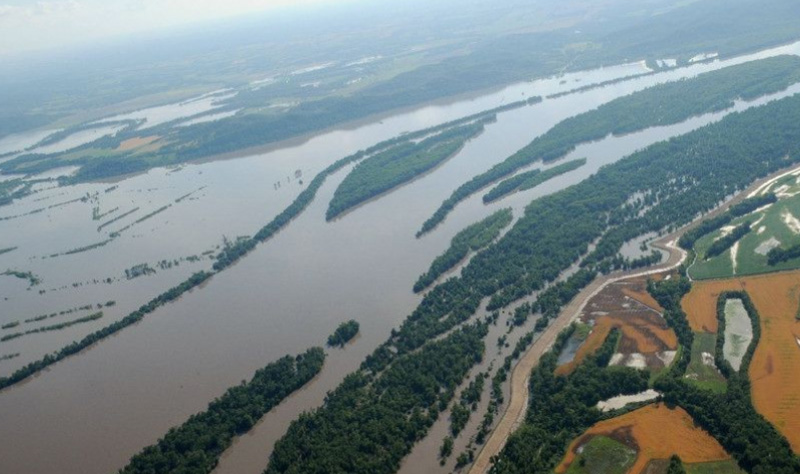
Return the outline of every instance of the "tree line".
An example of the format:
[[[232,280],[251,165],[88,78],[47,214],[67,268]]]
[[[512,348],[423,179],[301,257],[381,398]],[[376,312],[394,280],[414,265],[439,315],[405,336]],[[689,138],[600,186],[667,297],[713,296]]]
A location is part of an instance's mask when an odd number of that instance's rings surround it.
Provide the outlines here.
[[[413,292],[419,293],[428,287],[442,275],[453,268],[467,256],[470,251],[477,251],[489,245],[513,219],[511,208],[506,208],[497,211],[480,221],[467,227],[454,236],[448,249],[434,260],[425,274],[421,275],[414,285]]]
[[[737,98],[752,99],[782,90],[800,79],[800,58],[793,56],[780,56],[742,64],[702,74],[694,78],[658,85],[611,101],[593,110],[565,119],[521,149],[487,171],[473,178],[455,190],[423,225],[417,236],[430,231],[439,224],[458,203],[492,183],[511,174],[521,168],[540,160],[546,162],[561,159],[581,144],[604,138],[610,134],[617,135],[635,132],[652,127],[679,123],[693,116],[722,110],[731,107]]]
[[[171,428],[165,436],[132,457],[128,465],[120,470],[120,474],[147,474],[172,472],[211,473],[216,466],[222,453],[232,444],[234,437],[248,432],[261,417],[313,378],[321,371],[326,356],[322,348],[315,347],[296,357],[286,356],[259,369],[250,380],[230,388],[221,396],[210,402],[206,410],[193,415],[181,425]]]

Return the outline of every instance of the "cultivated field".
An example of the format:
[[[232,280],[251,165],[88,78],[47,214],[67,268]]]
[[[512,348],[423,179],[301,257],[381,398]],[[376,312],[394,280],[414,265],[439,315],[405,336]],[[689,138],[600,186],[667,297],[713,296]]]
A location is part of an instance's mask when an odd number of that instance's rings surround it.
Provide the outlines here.
[[[642,277],[637,279],[624,280],[607,285],[603,290],[589,300],[580,317],[582,322],[592,326],[592,331],[578,350],[573,360],[557,369],[558,374],[568,373],[588,356],[598,349],[613,328],[621,329],[622,335],[616,353],[611,361],[611,365],[625,365],[642,368],[661,369],[670,363],[677,348],[677,338],[660,315],[661,307],[646,291],[646,279]]]
[[[724,278],[737,275],[751,275],[800,268],[800,259],[794,259],[771,266],[767,262],[767,253],[774,247],[787,248],[800,243],[800,171],[796,171],[771,182],[757,193],[773,192],[779,199],[777,203],[765,206],[749,214],[739,217],[717,231],[703,237],[696,242],[695,247],[697,258],[689,269],[690,276],[695,279]],[[705,253],[713,242],[745,222],[749,222],[752,230],[730,249],[718,256],[705,260]]]
[[[669,409],[663,404],[652,404],[616,418],[606,420],[596,424],[580,437],[571,443],[564,459],[556,469],[555,473],[565,473],[576,458],[578,450],[597,436],[604,436],[615,440],[637,451],[635,462],[627,472],[634,474],[641,474],[651,460],[667,459],[673,454],[678,454],[686,464],[728,460],[729,456],[718,442],[706,432],[695,425],[693,419],[681,408]]]
[[[748,371],[751,379],[754,405],[790,442],[795,452],[800,452],[800,379],[797,375],[800,371],[800,323],[797,318],[800,301],[800,271],[785,272],[724,280],[695,282],[690,293],[684,298],[682,305],[694,330],[703,330],[705,326],[716,331],[716,302],[720,293],[727,290],[746,290],[761,316],[761,338]],[[714,321],[712,329],[709,321]]]

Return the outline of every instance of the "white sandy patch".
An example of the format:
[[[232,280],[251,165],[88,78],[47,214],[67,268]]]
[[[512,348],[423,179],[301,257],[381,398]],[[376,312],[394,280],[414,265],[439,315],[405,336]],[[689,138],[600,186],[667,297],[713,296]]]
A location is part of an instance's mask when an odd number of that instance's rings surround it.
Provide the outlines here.
[[[769,180],[761,185],[747,196],[749,198],[762,194],[765,194],[768,189],[776,182],[783,177],[789,175],[798,175],[800,172],[800,167],[783,173]]]
[[[609,366],[613,366],[618,365],[623,359],[625,357],[624,354],[618,353],[616,353],[611,356],[609,363]]]
[[[720,228],[720,233],[719,237],[716,238],[715,241],[725,237],[731,233],[736,227],[731,225],[727,225]]]
[[[784,184],[778,187],[773,191],[776,195],[780,196],[781,194],[786,192],[789,188],[789,186]]]
[[[731,247],[730,251],[732,267],[732,274],[734,275],[736,274],[737,266],[737,262],[738,252],[740,241],[736,241]]]
[[[764,241],[757,246],[754,251],[758,254],[766,256],[771,249],[778,247],[782,244],[775,237],[771,237]],[[758,233],[761,234],[760,230]]]
[[[712,367],[715,366],[715,362],[714,357],[711,353],[707,352],[702,352],[701,355],[703,365]]]
[[[605,412],[625,407],[628,403],[634,403],[652,400],[660,396],[660,393],[652,389],[647,390],[637,394],[616,396],[604,401],[600,401],[596,406],[599,410]]]
[[[766,230],[766,226],[760,226],[757,231],[757,234],[761,234]]]
[[[631,353],[627,359],[625,366],[628,367],[638,369],[646,369],[647,367],[646,360],[643,354],[637,353]]]
[[[797,338],[796,336],[796,341],[798,345],[799,347],[800,345],[800,338]]]
[[[781,216],[783,221],[786,225],[792,232],[796,234],[800,234],[800,221],[792,214],[786,209]]]
[[[774,203],[770,203],[755,209],[757,210],[752,211],[752,214],[754,214],[765,211],[766,210],[771,207]],[[763,215],[762,218],[763,220]]]
[[[656,356],[664,363],[665,367],[671,365],[677,355],[677,351],[663,351],[656,353]]]

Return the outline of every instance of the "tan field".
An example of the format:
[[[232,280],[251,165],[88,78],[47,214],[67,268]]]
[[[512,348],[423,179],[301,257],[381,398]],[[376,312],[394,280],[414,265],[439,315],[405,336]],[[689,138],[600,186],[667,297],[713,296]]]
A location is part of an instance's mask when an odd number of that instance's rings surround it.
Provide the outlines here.
[[[565,457],[554,472],[563,474],[576,457],[576,450],[594,436],[599,435],[608,436],[629,446],[637,451],[637,456],[634,464],[628,472],[632,474],[641,474],[651,460],[666,459],[673,454],[679,455],[685,464],[727,460],[730,456],[717,441],[706,432],[694,424],[694,420],[681,408],[669,409],[663,404],[652,404],[621,416],[597,423],[570,444]]]
[[[122,141],[116,151],[127,151],[139,148],[150,144],[154,142],[161,137],[156,135],[155,136],[137,137],[132,138]]]
[[[800,271],[771,274],[724,280],[694,282],[692,290],[683,300],[682,305],[687,313],[693,328],[710,326],[709,321],[715,321],[712,329],[716,330],[716,301],[721,292],[727,290],[746,290],[761,316],[761,340],[755,352],[749,371],[752,383],[753,401],[756,409],[768,419],[787,438],[795,452],[800,452],[800,379],[797,375],[800,371],[800,323],[796,318],[800,301]]]

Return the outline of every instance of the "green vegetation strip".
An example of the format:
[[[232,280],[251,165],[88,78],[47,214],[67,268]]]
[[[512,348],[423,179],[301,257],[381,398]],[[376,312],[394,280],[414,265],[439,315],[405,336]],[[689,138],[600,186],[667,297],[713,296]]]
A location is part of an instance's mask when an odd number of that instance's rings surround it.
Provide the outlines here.
[[[18,338],[26,335],[45,332],[55,331],[67,328],[79,324],[97,320],[103,317],[103,311],[69,321],[57,324],[28,330],[21,332],[5,335],[0,338],[0,342]]]
[[[322,408],[303,414],[291,424],[287,432],[275,445],[266,473],[333,472],[360,472],[378,474],[395,473],[399,468],[400,462],[410,451],[415,442],[423,438],[452,397],[456,388],[468,371],[482,356],[484,349],[483,341],[488,329],[485,323],[477,323],[455,331],[443,339],[427,344],[418,351],[401,358],[377,376],[362,370],[347,376],[342,384],[328,395]]]
[[[126,217],[131,214],[132,214],[140,209],[141,208],[137,207],[120,215],[98,226],[97,230],[98,232],[102,230],[104,228]]]
[[[619,135],[643,130],[650,127],[679,123],[693,116],[723,110],[732,106],[735,100],[740,98],[749,100],[783,90],[800,80],[800,58],[793,56],[780,56],[729,67],[700,75],[695,78],[655,86],[611,101],[591,111],[564,120],[520,150],[486,172],[473,178],[458,188],[423,225],[417,236],[430,231],[445,219],[446,215],[460,202],[481,189],[521,168],[539,160],[547,162],[562,158],[581,144],[606,137],[610,134]]]
[[[747,214],[761,207],[777,202],[777,196],[773,193],[767,194],[746,199],[739,203],[730,207],[727,211],[713,218],[704,220],[697,225],[688,230],[679,238],[678,243],[683,249],[690,250],[700,238],[713,232],[730,223],[733,219]]]
[[[574,170],[586,164],[586,157],[580,159],[572,160],[543,171],[539,169],[528,171],[503,181],[483,196],[483,202],[488,203],[502,198],[507,195],[517,191],[522,191],[531,189],[553,178]]]
[[[710,245],[705,254],[705,259],[712,258],[721,254],[730,248],[743,237],[749,233],[751,229],[749,221],[735,228],[728,234],[716,240]]]
[[[161,306],[176,299],[184,293],[206,281],[212,274],[208,272],[198,272],[182,283],[166,291],[124,318],[86,336],[79,341],[74,342],[53,353],[46,355],[41,359],[30,363],[14,372],[8,377],[0,377],[0,390],[20,382],[65,358],[76,353],[97,342],[120,331],[126,327],[142,320],[147,314],[151,313]]]
[[[427,288],[443,274],[450,270],[465,258],[471,250],[477,251],[485,247],[495,240],[502,230],[512,222],[513,214],[509,207],[496,212],[479,222],[471,225],[459,232],[451,241],[450,246],[446,252],[435,259],[427,272],[419,277],[413,288],[414,292],[419,292]]]
[[[411,141],[399,144],[369,157],[362,161],[349,173],[336,190],[326,213],[326,219],[330,220],[368,200],[410,181],[437,166],[457,153],[468,140],[483,132],[485,122],[493,118],[491,116],[478,122],[446,130],[416,143]]]
[[[537,298],[536,311],[557,315],[558,303],[594,277],[593,266],[614,258],[623,243],[645,233],[677,227],[714,208],[731,193],[800,159],[800,97],[791,97],[740,113],[668,142],[658,143],[602,169],[581,183],[532,202],[514,226],[501,239],[475,256],[457,278],[448,279],[433,288],[390,338],[369,355],[358,372],[349,376],[321,410],[299,420],[277,446],[269,472],[293,472],[291,466],[299,466],[299,471],[319,469],[323,466],[345,472],[362,471],[387,472],[396,468],[396,463],[418,438],[401,429],[377,429],[378,420],[368,421],[371,414],[384,412],[385,407],[366,403],[369,382],[359,380],[379,374],[379,381],[397,367],[442,340],[438,338],[469,319],[480,306],[482,299],[489,297],[488,311],[499,309],[554,282],[562,272],[585,256],[583,270],[571,286],[552,285],[546,299]],[[680,313],[665,313],[684,347],[691,347],[691,331]],[[408,394],[405,416],[417,409],[423,414],[430,408],[431,397],[420,399],[416,392]],[[416,370],[407,370],[402,378],[405,388],[425,386]],[[681,353],[671,370],[685,371],[691,353],[687,349]],[[349,426],[339,436],[328,430],[315,431],[318,426]],[[352,439],[366,440],[367,445],[360,453],[353,453]],[[566,436],[552,444],[562,451],[569,440]],[[441,393],[442,385],[430,385],[429,394]],[[631,198],[644,194],[658,199],[636,201]],[[564,414],[564,407],[554,407],[543,412]],[[526,459],[531,455],[529,447],[540,442],[524,443]],[[544,442],[556,438],[548,432]],[[592,394],[602,393],[592,384]],[[361,424],[362,428],[351,427],[350,422]],[[591,243],[598,245],[588,254]],[[610,379],[604,374],[599,383]],[[407,418],[395,413],[398,420]],[[382,454],[366,456],[364,452]]]
[[[501,112],[525,106],[540,101],[539,96],[526,100],[512,103],[429,128],[399,136],[379,143],[365,150],[360,150],[335,162],[316,175],[309,184],[289,206],[276,216],[273,220],[263,227],[251,238],[238,239],[235,243],[225,246],[217,256],[217,260],[214,265],[214,270],[218,271],[227,267],[252,250],[258,243],[266,241],[301,213],[313,200],[317,192],[328,177],[350,164],[399,144],[424,137],[451,128],[479,120],[484,120]]]
[[[348,321],[340,324],[337,328],[334,333],[329,336],[327,342],[328,346],[335,347],[343,347],[359,333],[359,323],[353,319]]]
[[[220,397],[211,402],[205,411],[193,415],[181,425],[170,429],[166,435],[155,444],[147,447],[133,457],[128,465],[119,472],[122,474],[144,474],[174,472],[197,473],[211,473],[216,466],[222,453],[231,445],[234,437],[246,433],[259,419],[291,394],[303,386],[319,373],[324,363],[325,353],[321,348],[315,347],[296,357],[286,356],[258,370],[250,381],[230,388]]]

